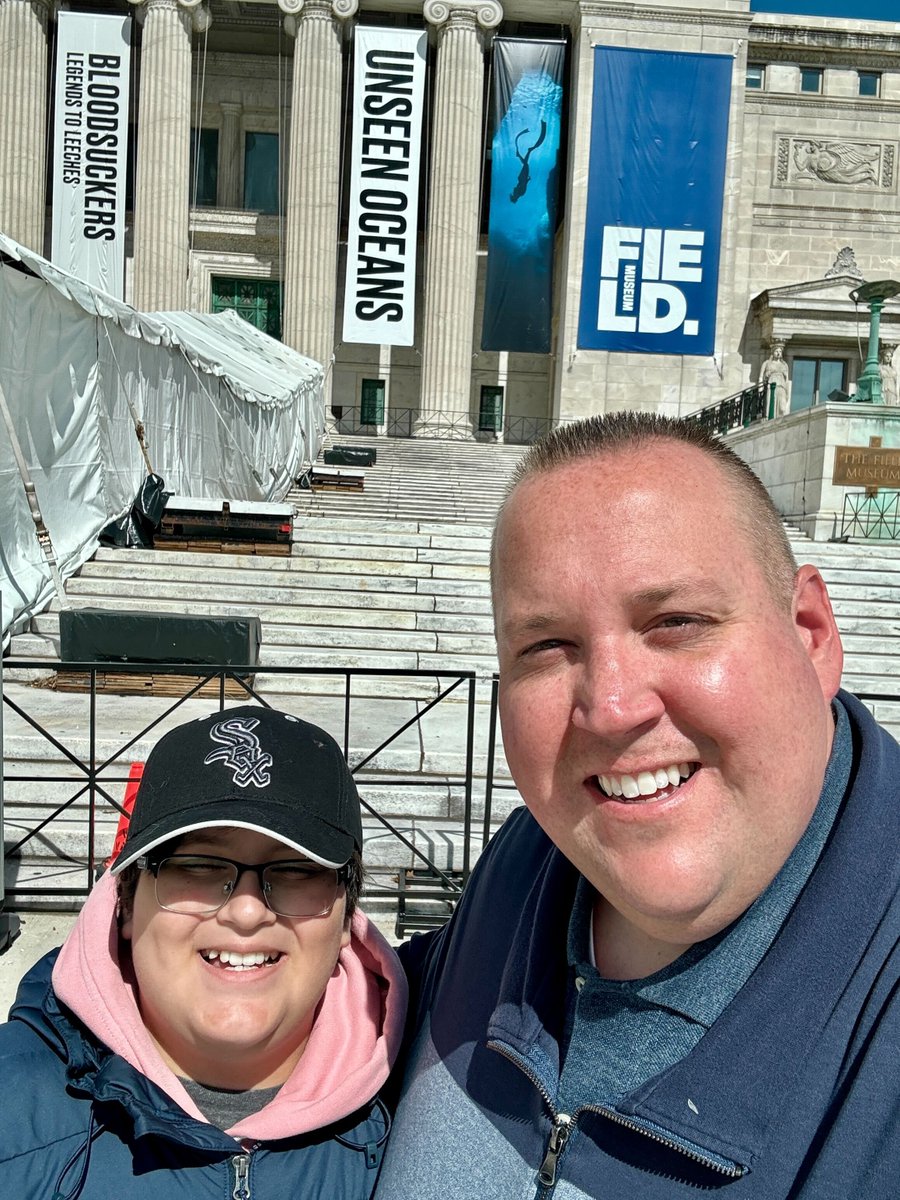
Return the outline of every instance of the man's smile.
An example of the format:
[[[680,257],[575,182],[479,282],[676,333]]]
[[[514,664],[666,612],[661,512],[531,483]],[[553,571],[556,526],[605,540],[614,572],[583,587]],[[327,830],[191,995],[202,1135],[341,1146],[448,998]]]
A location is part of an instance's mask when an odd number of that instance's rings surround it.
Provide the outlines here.
[[[643,770],[635,774],[602,774],[595,777],[597,784],[602,792],[609,798],[621,799],[626,801],[655,800],[666,798],[670,795],[700,767],[698,762],[682,762],[647,770]]]

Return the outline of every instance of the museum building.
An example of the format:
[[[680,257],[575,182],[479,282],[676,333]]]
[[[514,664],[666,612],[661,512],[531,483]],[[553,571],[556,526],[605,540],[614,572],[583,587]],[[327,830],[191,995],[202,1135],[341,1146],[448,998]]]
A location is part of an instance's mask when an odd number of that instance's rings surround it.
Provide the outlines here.
[[[629,407],[684,415],[764,381],[775,383],[784,413],[852,396],[865,356],[870,312],[853,298],[862,282],[900,277],[900,23],[750,12],[749,0],[636,4],[631,0],[395,0],[382,6],[362,0],[71,0],[0,0],[0,232],[74,272],[71,241],[119,250],[106,288],[142,311],[232,309],[326,367],[329,404],[348,420],[391,432],[427,432],[443,426],[491,439],[525,440],[545,422]],[[884,400],[897,403],[892,355],[900,336],[900,300],[888,299],[881,318]],[[111,53],[91,51],[90,18],[116,19],[124,48],[121,82],[114,82]],[[80,187],[75,236],[66,224],[61,197]],[[121,146],[114,151],[113,104],[121,106]]]

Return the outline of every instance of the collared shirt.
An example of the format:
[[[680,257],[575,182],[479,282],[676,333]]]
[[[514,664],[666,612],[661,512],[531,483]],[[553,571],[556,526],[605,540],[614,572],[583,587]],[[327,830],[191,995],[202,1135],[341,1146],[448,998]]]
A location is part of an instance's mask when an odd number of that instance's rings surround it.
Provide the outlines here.
[[[852,745],[848,718],[841,702],[834,700],[835,736],[820,798],[809,825],[777,876],[744,914],[719,934],[694,946],[662,970],[641,980],[606,980],[592,964],[592,915],[596,892],[583,877],[579,883],[567,934],[570,984],[566,1048],[557,1101],[561,1111],[573,1112],[582,1104],[611,1104],[686,1056],[739,991],[768,951],[811,875],[831,831],[847,787],[852,763]]]

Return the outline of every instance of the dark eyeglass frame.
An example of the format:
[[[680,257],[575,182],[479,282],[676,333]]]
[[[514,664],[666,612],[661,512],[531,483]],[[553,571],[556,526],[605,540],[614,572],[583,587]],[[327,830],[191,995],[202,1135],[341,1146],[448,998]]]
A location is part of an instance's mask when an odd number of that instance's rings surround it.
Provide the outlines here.
[[[348,877],[347,867],[334,868],[324,867],[307,859],[294,859],[274,860],[259,864],[248,864],[222,856],[202,854],[168,854],[159,858],[144,854],[138,858],[135,865],[141,870],[148,870],[154,877],[156,902],[161,909],[180,915],[209,916],[219,911],[230,901],[245,872],[256,874],[260,893],[266,906],[276,915],[298,919],[322,917],[330,914],[338,897],[342,885],[346,885]],[[159,872],[163,864],[172,861],[186,860],[207,862],[229,866],[237,870],[237,875],[219,904],[214,907],[187,912],[162,904],[158,895]],[[283,913],[272,906],[270,894],[272,884],[263,877],[268,868],[284,866],[311,867],[310,875],[332,871],[335,878],[334,894],[329,904],[320,910],[303,914]]]

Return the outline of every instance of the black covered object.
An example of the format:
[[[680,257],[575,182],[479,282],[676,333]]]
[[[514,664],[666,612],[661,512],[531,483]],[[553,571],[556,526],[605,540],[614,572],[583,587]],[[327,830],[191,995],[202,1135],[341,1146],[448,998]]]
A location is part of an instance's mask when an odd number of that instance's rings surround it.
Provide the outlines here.
[[[164,479],[151,473],[145,478],[129,512],[122,517],[109,523],[99,534],[99,540],[102,546],[152,548],[154,534],[159,526],[169,493],[165,491]]]
[[[117,611],[88,608],[60,612],[60,655],[63,662],[117,662],[257,665],[261,637],[260,619],[254,616],[242,618],[214,617],[139,611]]]
[[[365,447],[336,446],[323,452],[324,465],[366,467],[376,465],[377,453],[375,447]]]

